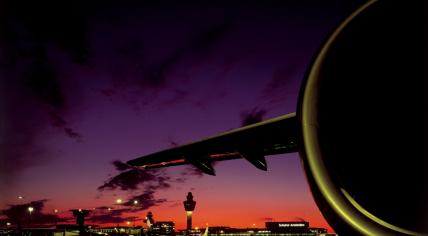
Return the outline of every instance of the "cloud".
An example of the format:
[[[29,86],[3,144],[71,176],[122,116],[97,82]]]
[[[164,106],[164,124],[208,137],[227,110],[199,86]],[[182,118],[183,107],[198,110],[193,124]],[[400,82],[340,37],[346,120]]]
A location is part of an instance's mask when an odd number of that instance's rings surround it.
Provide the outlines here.
[[[183,55],[181,49],[179,49],[165,58],[159,62],[155,64],[150,66],[145,70],[144,69],[143,78],[143,85],[148,85],[153,88],[159,88],[165,86],[167,78],[166,78],[168,73],[173,69],[175,65],[179,62]]]
[[[151,190],[147,190],[143,193],[138,195],[132,196],[123,204],[122,205],[126,206],[131,207],[130,210],[137,211],[145,210],[150,208],[151,207],[167,202],[167,199],[163,198],[159,199],[154,198],[155,191]],[[139,202],[136,204],[133,202],[135,201]]]
[[[87,222],[98,223],[122,223],[126,221],[133,221],[138,219],[138,217],[132,216],[128,216],[126,217],[122,216],[123,214],[132,211],[128,208],[122,209],[114,209],[106,210],[109,208],[106,208],[100,207],[96,209],[100,209],[103,211],[95,210],[97,211],[92,211],[88,218],[86,220]]]
[[[50,106],[56,109],[62,109],[65,104],[65,98],[58,76],[56,68],[47,56],[47,49],[43,46],[39,46],[37,49],[38,53],[33,56],[33,61],[27,72],[28,74],[25,80],[25,86],[28,87],[33,96],[40,100],[41,102]]]
[[[205,52],[212,49],[223,39],[224,39],[228,32],[232,31],[233,25],[231,19],[226,19],[210,26],[210,27],[196,33],[191,43],[189,48],[193,51],[200,51]]]
[[[24,5],[19,2],[8,2],[8,4],[3,4],[4,11],[3,26],[2,38],[12,52],[18,56],[31,56],[35,51],[32,45],[38,45],[51,44],[60,48],[70,56],[76,63],[83,63],[88,55],[86,36],[87,30],[85,24],[84,8],[81,1],[75,1],[60,5],[57,1],[49,0],[41,2],[28,2]],[[55,8],[55,11],[50,10]]]
[[[157,180],[157,176],[153,174],[152,175],[153,171],[149,172],[148,171],[135,168],[135,169],[128,170],[124,171],[113,177],[109,179],[102,185],[98,187],[98,190],[114,190],[118,189],[123,190],[137,190],[140,184],[152,182]]]
[[[275,69],[272,74],[272,78],[262,91],[258,98],[260,104],[264,104],[262,106],[269,110],[272,108],[284,103],[288,99],[294,98],[294,94],[295,88],[299,86],[299,82],[300,76],[297,76],[299,71],[299,66],[296,61],[292,63],[289,63],[281,68]]]
[[[189,176],[203,177],[204,175],[204,173],[197,168],[193,166],[189,165],[179,174],[183,177],[176,180],[179,182],[185,182]]]
[[[216,23],[205,24],[201,28],[197,23],[189,22],[191,29],[183,29],[183,33],[175,33],[180,40],[176,40],[173,44],[169,40],[167,45],[163,45],[163,41],[156,42],[154,48],[161,47],[162,50],[151,51],[143,48],[145,43],[150,44],[150,42],[145,42],[144,38],[137,42],[133,39],[127,40],[122,44],[129,44],[133,45],[133,51],[144,55],[133,56],[129,56],[127,52],[125,55],[122,49],[117,52],[123,59],[117,61],[127,61],[132,60],[132,63],[116,63],[110,66],[112,69],[112,78],[111,85],[103,88],[98,92],[111,99],[124,99],[139,113],[142,106],[146,105],[155,99],[160,99],[160,108],[168,108],[174,106],[183,101],[190,102],[186,100],[190,97],[191,92],[187,91],[187,86],[182,89],[176,89],[177,86],[169,79],[176,72],[181,75],[174,77],[176,82],[177,78],[185,80],[189,78],[186,72],[177,72],[177,69],[182,69],[181,63],[199,64],[211,55],[210,54],[221,42],[232,28],[232,22],[229,20],[220,20],[220,23]],[[162,89],[162,95],[169,94],[168,98],[160,97],[158,92]],[[152,34],[164,37],[164,33],[154,31]],[[166,27],[170,27],[171,23],[167,23]],[[159,24],[165,24],[164,21]]]
[[[64,91],[64,87],[61,83],[59,75],[57,73],[54,62],[47,58],[46,49],[42,47],[41,49],[42,53],[36,55],[34,59],[33,66],[29,68],[28,77],[24,79],[25,82],[23,86],[25,91],[26,86],[30,91],[30,97],[26,99],[31,99],[31,97],[37,98],[42,108],[48,112],[51,118],[51,125],[60,129],[62,129],[67,136],[81,142],[82,136],[71,128],[66,120],[59,114],[66,113],[67,105],[66,97]]]
[[[259,122],[263,120],[263,118],[267,112],[266,110],[262,109],[260,109],[256,107],[249,111],[242,111],[240,115],[241,117],[241,126],[244,126],[252,124]]]
[[[155,169],[147,170],[140,168],[130,166],[120,161],[116,160],[111,163],[115,166],[115,169],[121,172],[114,176],[109,178],[104,184],[98,187],[98,191],[108,190],[112,190],[133,191],[137,190],[141,187],[150,190],[165,189],[170,187],[170,177],[166,175],[164,171],[159,169]]]
[[[161,204],[167,202],[167,199],[162,198],[158,199],[155,198],[155,191],[152,189],[158,189],[156,188],[150,187],[140,194],[132,195],[123,203],[117,205],[116,207],[100,206],[96,208],[92,212],[87,220],[91,222],[98,223],[121,223],[121,222],[138,220],[140,218],[133,216],[124,216],[125,214],[132,213],[137,213],[139,212]]]
[[[63,129],[66,135],[71,138],[77,141],[81,142],[83,138],[81,134],[77,132],[69,126],[67,121],[58,114],[53,112],[51,113],[50,113],[52,125],[60,129]]]
[[[121,171],[123,171],[131,169],[132,167],[125,163],[118,160],[116,160],[111,163],[115,166],[116,170]]]
[[[167,141],[169,147],[175,147],[179,146],[179,144],[174,138],[170,136]]]
[[[60,4],[56,1],[49,0],[41,2],[27,2],[23,5],[19,2],[10,1],[2,5],[3,15],[0,24],[0,83],[1,103],[0,120],[2,127],[0,147],[1,153],[0,163],[1,185],[8,185],[17,179],[19,172],[29,167],[43,164],[54,158],[49,149],[40,142],[43,131],[50,126],[55,127],[66,136],[78,141],[82,141],[82,135],[71,127],[67,120],[70,109],[70,99],[65,92],[70,90],[67,84],[67,77],[62,66],[66,64],[81,64],[86,61],[88,53],[83,15],[77,2]],[[66,61],[60,63],[61,56],[66,56]],[[79,101],[78,96],[74,96],[72,102]],[[73,94],[79,94],[74,89]]]
[[[114,191],[116,190],[127,191],[132,194],[119,206],[128,207],[121,210],[129,212],[134,212],[144,210],[168,201],[164,198],[156,198],[155,195],[156,191],[170,188],[172,180],[163,170],[146,170],[130,166],[118,160],[112,162],[116,169],[120,173],[110,178],[102,185],[98,187],[98,191]],[[117,222],[114,220],[124,220],[117,218],[111,218],[111,216],[103,216],[106,218],[100,218],[96,220],[104,219],[113,222]]]
[[[148,209],[168,202],[168,199],[164,198],[157,198],[156,193],[160,190],[170,189],[173,183],[182,183],[186,181],[189,176],[202,176],[202,173],[190,167],[188,171],[183,171],[181,177],[173,179],[163,170],[159,169],[146,170],[130,166],[118,160],[111,162],[119,173],[110,178],[102,185],[98,187],[98,191],[128,191],[128,196],[124,202],[116,205],[121,207],[121,209],[111,210],[109,214],[98,215],[91,218],[95,222],[122,222],[128,218],[122,217],[122,213],[133,213]],[[96,208],[97,212],[101,211],[105,213],[110,207],[102,206]]]
[[[188,178],[193,176],[198,177],[202,177],[206,175],[206,174],[194,166],[192,165],[187,165],[185,169],[180,173],[181,177],[175,179],[175,181],[181,183],[187,181]],[[218,162],[213,162],[210,164],[214,167],[216,166]]]
[[[41,225],[52,224],[66,220],[59,217],[55,214],[47,214],[43,213],[44,206],[47,201],[45,198],[41,200],[33,201],[28,203],[15,205],[9,205],[9,207],[0,211],[3,216],[7,217],[7,221],[15,225],[21,224],[22,225],[28,224],[30,221],[32,225]],[[30,216],[28,209],[30,206],[34,209]]]
[[[37,121],[39,116],[41,116],[40,112],[34,111],[33,116],[26,115],[24,110],[8,108],[6,112],[0,114],[0,121],[2,125],[0,136],[0,188],[6,188],[17,180],[20,172],[28,167],[40,165],[49,161],[52,157],[49,149],[37,142],[43,127],[43,125]],[[14,118],[8,116],[11,112],[15,113]],[[32,107],[30,107],[31,112]]]
[[[175,89],[171,92],[171,96],[170,96],[159,103],[161,103],[160,106],[160,108],[164,109],[165,108],[169,108],[174,106],[181,102],[183,102],[192,94],[188,91],[187,91],[180,89]]]
[[[194,35],[185,46],[179,47],[159,62],[151,66],[145,71],[144,78],[144,82],[153,87],[158,87],[163,86],[166,82],[166,77],[171,70],[185,57],[195,57],[195,55],[199,59],[200,55],[207,56],[207,51],[212,49],[224,38],[226,34],[231,28],[231,21],[224,21],[210,26],[207,28],[200,30],[195,30]],[[180,97],[183,97],[183,93],[179,92],[177,95]]]
[[[296,65],[292,64],[285,67],[274,70],[273,75],[272,73],[272,78],[268,84],[267,84],[262,93],[262,96],[267,97],[271,96],[280,92],[284,90],[285,87],[289,86],[289,84],[294,78],[294,77],[298,70],[297,71]]]
[[[77,140],[77,141],[81,141],[82,139],[82,135],[79,133],[78,133],[71,128],[67,127],[65,128],[64,129],[65,133],[71,138]]]

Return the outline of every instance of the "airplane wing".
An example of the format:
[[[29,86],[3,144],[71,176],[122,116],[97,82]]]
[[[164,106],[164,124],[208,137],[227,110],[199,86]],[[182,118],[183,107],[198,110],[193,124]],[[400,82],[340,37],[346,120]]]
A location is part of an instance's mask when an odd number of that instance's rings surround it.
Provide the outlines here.
[[[282,116],[257,123],[236,129],[198,141],[157,152],[128,161],[127,164],[133,166],[137,166],[149,169],[187,164],[191,164],[207,174],[212,175],[216,175],[211,163],[217,161],[243,158],[247,160],[256,167],[262,170],[267,170],[265,156],[285,153],[296,152],[298,145],[297,119],[295,113],[291,113]]]

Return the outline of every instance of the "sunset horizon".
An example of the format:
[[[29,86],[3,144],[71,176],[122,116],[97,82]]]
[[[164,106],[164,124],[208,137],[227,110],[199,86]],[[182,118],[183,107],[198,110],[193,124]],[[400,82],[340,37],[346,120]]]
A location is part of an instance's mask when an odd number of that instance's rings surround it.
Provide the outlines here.
[[[140,2],[90,2],[78,1],[61,4],[54,1],[22,4],[7,1],[0,47],[1,79],[0,122],[1,133],[0,186],[0,217],[1,227],[23,225],[76,223],[71,209],[91,210],[84,223],[107,227],[131,223],[146,227],[143,221],[150,210],[157,221],[174,221],[176,229],[186,229],[186,213],[183,206],[187,193],[192,192],[197,203],[193,215],[193,227],[226,226],[237,228],[264,228],[267,221],[287,222],[307,221],[310,227],[324,228],[334,233],[316,204],[305,175],[301,157],[297,152],[266,156],[267,171],[261,171],[244,159],[213,162],[217,176],[207,175],[190,165],[145,170],[127,165],[127,161],[159,151],[193,142],[217,134],[295,112],[301,84],[316,52],[339,23],[361,4],[360,0],[346,2],[330,0],[321,5],[315,1],[294,2],[278,1],[232,3],[224,1],[206,3]]]

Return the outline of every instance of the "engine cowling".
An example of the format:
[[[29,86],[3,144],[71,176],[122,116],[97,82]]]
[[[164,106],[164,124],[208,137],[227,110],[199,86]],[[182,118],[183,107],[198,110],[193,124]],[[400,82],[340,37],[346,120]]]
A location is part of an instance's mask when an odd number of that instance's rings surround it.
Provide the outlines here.
[[[297,114],[300,124],[302,146],[300,151],[306,174],[316,201],[321,211],[328,221],[340,235],[428,235],[428,160],[427,113],[428,107],[427,56],[426,17],[427,9],[425,3],[384,1],[371,1],[360,8],[343,22],[331,35],[320,50],[312,64],[301,89]]]

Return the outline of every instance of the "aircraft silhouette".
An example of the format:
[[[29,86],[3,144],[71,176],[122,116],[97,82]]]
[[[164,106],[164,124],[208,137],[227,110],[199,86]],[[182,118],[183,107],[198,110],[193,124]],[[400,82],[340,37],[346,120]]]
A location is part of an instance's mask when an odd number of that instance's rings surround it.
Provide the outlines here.
[[[148,169],[187,164],[191,164],[207,174],[216,175],[211,162],[244,158],[260,170],[267,170],[265,156],[283,153],[298,152],[302,158],[307,178],[316,203],[331,226],[341,235],[428,235],[428,160],[428,135],[427,46],[426,3],[405,3],[379,0],[366,2],[342,22],[329,36],[315,56],[302,84],[296,112],[240,128],[188,144],[147,155],[128,161],[128,165],[144,167]]]

